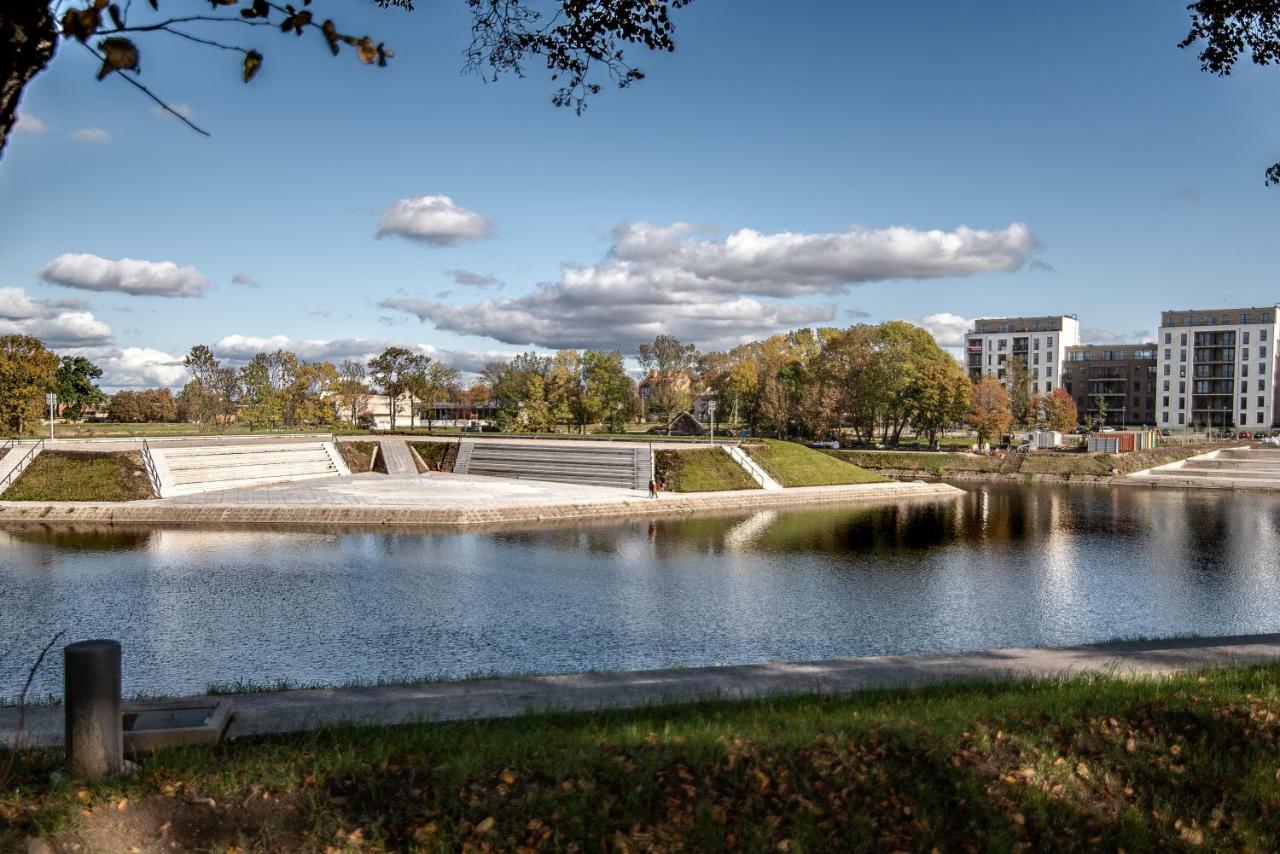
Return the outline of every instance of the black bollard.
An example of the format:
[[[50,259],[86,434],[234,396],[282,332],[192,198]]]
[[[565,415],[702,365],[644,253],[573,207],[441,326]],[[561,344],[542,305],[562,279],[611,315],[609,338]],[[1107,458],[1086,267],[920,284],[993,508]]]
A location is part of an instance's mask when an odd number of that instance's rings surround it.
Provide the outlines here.
[[[121,686],[121,644],[112,640],[90,640],[69,644],[64,651],[64,689],[66,746],[69,772],[75,778],[99,779],[123,772],[123,734]]]

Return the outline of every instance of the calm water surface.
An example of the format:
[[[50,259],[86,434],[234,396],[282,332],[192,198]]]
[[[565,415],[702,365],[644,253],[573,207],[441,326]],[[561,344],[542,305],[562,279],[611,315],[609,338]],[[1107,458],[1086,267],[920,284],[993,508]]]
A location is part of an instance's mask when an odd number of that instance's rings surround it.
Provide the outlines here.
[[[15,696],[35,651],[60,628],[72,638],[113,637],[125,643],[125,692],[186,693],[228,681],[319,683],[813,659],[874,654],[1089,642],[1119,637],[1280,631],[1280,497],[1115,488],[980,485],[956,500],[872,508],[801,510],[551,528],[528,532],[386,533],[80,529],[9,529],[0,535],[0,697]],[[59,694],[60,661],[42,670],[35,694]]]

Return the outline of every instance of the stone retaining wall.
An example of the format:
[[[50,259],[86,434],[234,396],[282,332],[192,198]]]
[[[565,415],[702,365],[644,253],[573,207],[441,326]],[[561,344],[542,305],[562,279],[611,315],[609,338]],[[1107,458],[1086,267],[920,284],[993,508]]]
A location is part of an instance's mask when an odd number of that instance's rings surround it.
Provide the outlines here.
[[[917,498],[953,498],[964,494],[957,488],[946,484],[917,482],[794,488],[774,492],[754,491],[747,492],[664,495],[656,500],[640,497],[620,501],[498,506],[482,509],[431,508],[400,505],[369,506],[187,505],[168,503],[48,503],[0,502],[0,522],[45,523],[167,523],[216,525],[274,523],[305,524],[463,526],[508,522],[527,522],[682,514],[711,511],[733,512],[793,506],[889,502]]]

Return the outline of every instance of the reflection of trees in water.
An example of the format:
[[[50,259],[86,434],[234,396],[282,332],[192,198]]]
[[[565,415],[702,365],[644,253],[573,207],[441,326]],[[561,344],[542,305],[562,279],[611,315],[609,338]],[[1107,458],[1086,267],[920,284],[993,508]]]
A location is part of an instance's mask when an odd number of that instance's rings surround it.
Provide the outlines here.
[[[52,545],[66,551],[131,551],[145,548],[151,542],[152,530],[136,528],[122,528],[106,525],[87,526],[38,526],[7,529],[4,533],[14,541],[36,545]]]
[[[550,548],[564,552],[582,552],[595,555],[613,555],[617,553],[622,541],[636,536],[637,525],[628,525],[623,527],[612,526],[606,527],[589,526],[577,528],[563,527],[534,532],[506,532],[492,534],[493,541],[501,546],[527,548]]]

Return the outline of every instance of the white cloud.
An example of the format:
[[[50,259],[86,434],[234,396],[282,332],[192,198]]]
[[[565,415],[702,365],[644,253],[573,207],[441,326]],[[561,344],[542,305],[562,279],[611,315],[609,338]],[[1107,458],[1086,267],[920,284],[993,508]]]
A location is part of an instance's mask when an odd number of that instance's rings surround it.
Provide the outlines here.
[[[112,341],[112,331],[108,325],[95,317],[81,300],[48,301],[32,298],[22,288],[0,288],[0,335],[19,334],[39,338],[49,347],[95,345]]]
[[[560,347],[607,347],[627,350],[661,332],[709,346],[724,346],[798,326],[832,322],[834,306],[779,302],[802,297],[840,294],[855,284],[892,279],[925,279],[1017,270],[1026,264],[1039,242],[1021,222],[995,231],[959,227],[952,231],[854,227],[837,233],[762,233],[744,228],[720,240],[701,238],[707,229],[683,223],[660,227],[645,223],[625,223],[614,230],[614,243],[604,260],[589,266],[566,265],[558,282],[541,284],[527,296],[462,305],[405,297],[384,299],[381,306],[406,312],[446,330],[491,337],[508,344]]]
[[[383,212],[377,226],[376,237],[397,236],[435,247],[446,247],[487,236],[491,225],[484,217],[455,203],[450,197],[443,195],[431,195],[404,198],[396,202]]]
[[[942,312],[925,316],[916,323],[931,333],[940,346],[948,348],[955,348],[963,346],[965,335],[973,329],[974,320],[946,312]]]
[[[246,273],[238,272],[231,277],[231,283],[255,289],[260,287],[260,283]]]
[[[305,361],[330,361],[336,364],[345,359],[366,362],[390,346],[401,346],[437,359],[466,373],[479,373],[489,361],[511,359],[516,353],[502,350],[474,351],[457,351],[440,349],[433,346],[393,340],[361,338],[294,340],[285,335],[259,336],[232,334],[218,339],[211,348],[218,358],[232,365],[243,365],[260,352],[271,352],[282,349],[292,351]]]
[[[73,140],[82,143],[104,143],[110,141],[110,136],[104,129],[98,128],[83,128],[72,132],[70,135]]]
[[[459,285],[481,288],[502,288],[505,282],[491,275],[477,273],[461,269],[451,269],[443,271],[450,276],[455,283]]]
[[[90,359],[104,371],[99,383],[104,390],[113,391],[125,388],[142,388],[161,387],[180,388],[188,381],[189,375],[182,363],[182,358],[156,349],[144,347],[76,347],[59,350],[62,355],[80,355]]]
[[[1087,344],[1129,344],[1154,342],[1155,336],[1148,330],[1137,330],[1126,332],[1122,332],[1104,329],[1086,328],[1081,331],[1081,342]]]
[[[168,297],[198,297],[203,295],[209,283],[208,279],[193,266],[179,267],[172,261],[155,261],[124,259],[114,261],[89,254],[66,253],[57,257],[40,271],[41,278],[48,283],[85,290]]]
[[[33,115],[19,112],[17,116],[16,122],[13,128],[15,132],[24,133],[39,134],[45,132],[47,128],[46,124],[40,119]]]

